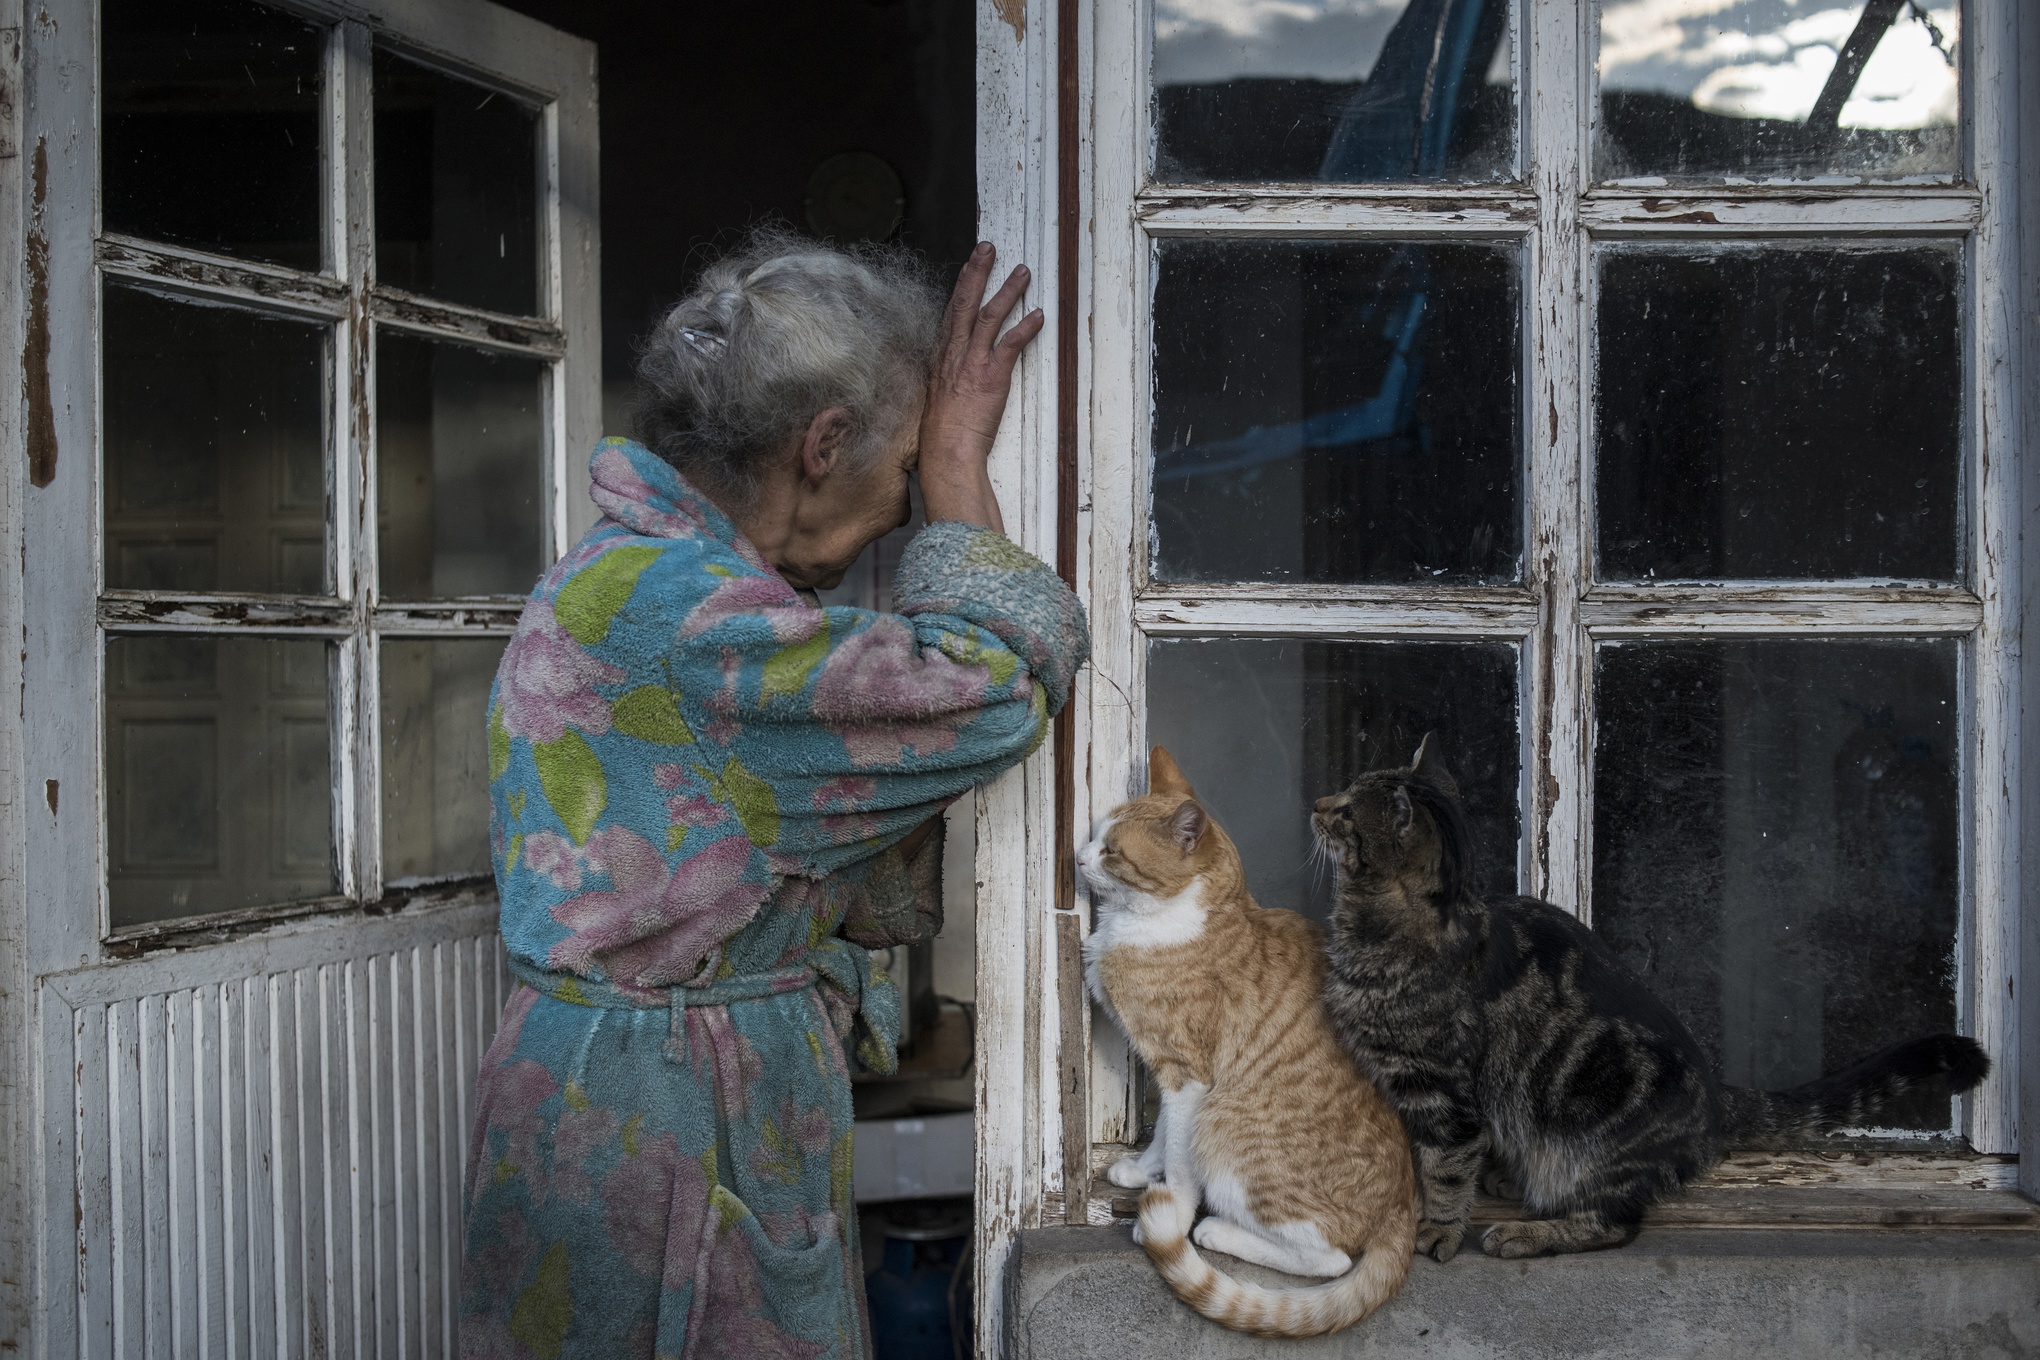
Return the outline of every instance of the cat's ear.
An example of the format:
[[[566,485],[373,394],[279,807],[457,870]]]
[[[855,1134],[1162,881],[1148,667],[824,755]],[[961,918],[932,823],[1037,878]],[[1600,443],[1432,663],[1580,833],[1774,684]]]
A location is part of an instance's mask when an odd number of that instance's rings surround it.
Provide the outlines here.
[[[1162,745],[1156,745],[1151,748],[1149,767],[1149,793],[1154,794],[1173,794],[1194,798],[1194,790],[1168,751]]]
[[[1413,823],[1413,806],[1407,790],[1402,784],[1396,784],[1393,789],[1392,799],[1394,811],[1395,829],[1398,835],[1406,833]]]
[[[1209,825],[1208,817],[1200,805],[1193,799],[1186,799],[1172,815],[1170,825],[1172,836],[1181,853],[1187,856],[1194,852]]]
[[[1458,788],[1437,750],[1441,744],[1435,731],[1425,734],[1412,761],[1413,775],[1450,797],[1458,797]]]

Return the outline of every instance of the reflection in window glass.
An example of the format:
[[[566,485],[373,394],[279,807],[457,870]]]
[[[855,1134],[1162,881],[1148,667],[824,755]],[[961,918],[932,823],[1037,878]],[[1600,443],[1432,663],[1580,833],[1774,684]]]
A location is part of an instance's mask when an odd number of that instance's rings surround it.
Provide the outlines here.
[[[102,0],[102,188],[106,230],[312,270],[321,267],[321,101],[326,29],[246,0]]]
[[[1603,0],[1599,54],[1601,109],[1596,169],[1601,178],[1795,179],[1833,175],[1945,179],[1959,173],[1957,45],[1961,18],[1953,0],[1839,2],[1835,0]]]
[[[217,307],[193,305],[111,285],[104,290],[104,439],[106,584],[113,589],[319,594],[325,591],[325,328]]]
[[[383,878],[386,888],[403,888],[423,880],[490,873],[487,711],[489,692],[506,640],[385,638],[380,641]]]
[[[1323,921],[1332,905],[1332,870],[1315,858],[1309,820],[1312,803],[1369,770],[1406,766],[1426,732],[1436,731],[1462,793],[1473,833],[1476,883],[1488,891],[1515,892],[1519,770],[1516,649],[1505,643],[1314,642],[1297,639],[1165,639],[1147,646],[1148,740],[1169,748],[1209,809],[1242,852],[1250,887],[1261,905],[1296,910]]]
[[[333,850],[327,643],[317,639],[140,634],[111,636],[106,643],[106,746],[111,915],[114,928],[325,896],[337,891]]]
[[[1155,0],[1153,57],[1156,178],[1165,182],[1487,180],[1508,178],[1512,167],[1514,131],[1508,0]]]
[[[1597,460],[1601,571],[1608,579],[1879,577],[1948,580],[1955,576],[1962,380],[1959,327],[1959,247],[1951,244],[1861,249],[1617,249],[1600,255]]]
[[[1519,558],[1518,266],[1510,246],[1166,239],[1159,250],[1154,306],[1154,575],[1169,581],[1288,580],[1460,583],[1514,579]]]
[[[377,433],[380,581],[382,598],[395,600],[526,594],[542,569],[545,436],[541,419],[543,366],[540,362],[384,332],[377,343]]]
[[[529,315],[538,313],[538,112],[507,95],[437,72],[378,49],[374,56],[376,265],[378,282],[407,291],[506,313]]]
[[[1692,1029],[1730,1085],[1789,1088],[1846,1066],[1893,1042],[1953,1028],[1960,850],[1955,641],[1709,640],[1602,646],[1597,655],[1598,730],[1595,762],[1594,927]],[[1878,1117],[1886,1127],[1937,1131],[1950,1125],[1947,1097],[1921,1091]]]

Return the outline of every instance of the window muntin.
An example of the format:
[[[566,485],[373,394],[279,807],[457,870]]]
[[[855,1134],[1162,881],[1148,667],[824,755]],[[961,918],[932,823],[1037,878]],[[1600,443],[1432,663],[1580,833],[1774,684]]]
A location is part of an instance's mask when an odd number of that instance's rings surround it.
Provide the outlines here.
[[[1162,580],[1482,582],[1511,580],[1518,575],[1522,524],[1519,372],[1520,252],[1509,244],[1191,239],[1158,242],[1154,293],[1153,576]]]
[[[1099,383],[1125,372],[1136,401],[1094,397],[1090,518],[1099,683],[1090,690],[1091,791],[1082,815],[1097,815],[1144,778],[1140,756],[1165,720],[1151,673],[1157,638],[1508,642],[1521,648],[1517,738],[1522,759],[1519,887],[1596,920],[1596,731],[1606,706],[1635,699],[1596,690],[1596,659],[1628,645],[1744,639],[1789,644],[1857,637],[1954,656],[1956,729],[1948,754],[1962,806],[1986,809],[1958,826],[1952,993],[1959,1025],[1988,1043],[2005,1034],[2007,914],[2017,910],[2005,876],[2007,797],[1998,722],[2009,714],[2006,585],[1997,574],[2010,517],[2003,431],[1986,419],[2005,382],[1975,357],[1993,333],[2004,282],[1979,275],[1977,261],[2004,258],[2004,224],[1987,198],[1940,175],[1904,184],[1873,175],[1735,196],[1656,179],[1597,188],[1592,163],[1596,91],[1590,13],[1569,0],[1525,0],[1514,28],[1528,37],[1520,67],[1539,91],[1538,118],[1524,127],[1524,188],[1245,184],[1215,189],[1161,182],[1147,171],[1152,90],[1118,74],[1118,53],[1142,50],[1148,20],[1100,21],[1099,127],[1128,129],[1126,148],[1099,147],[1097,221],[1128,220],[1126,240],[1104,231],[1097,249]],[[1232,243],[1287,238],[1327,242],[1519,243],[1526,263],[1520,351],[1525,529],[1521,582],[1170,578],[1156,567],[1151,394],[1163,351],[1204,340],[1156,332],[1157,247],[1185,241]],[[1597,557],[1598,422],[1616,413],[1595,390],[1603,362],[1650,358],[1607,353],[1611,335],[1598,327],[1610,268],[1711,256],[1838,277],[1882,251],[1905,259],[1918,333],[1895,347],[1864,336],[1810,335],[1781,317],[1770,382],[1789,391],[1796,365],[1809,407],[1835,401],[1822,383],[1895,385],[1919,399],[1928,431],[1886,454],[1910,472],[1912,522],[1889,529],[1891,486],[1850,486],[1847,461],[1836,472],[1847,495],[1793,518],[1783,558],[1752,579],[1747,545],[1734,545],[1704,579],[1617,575]],[[1996,1077],[1948,1111],[1910,1111],[1896,1137],[1962,1132],[1986,1152],[2010,1150],[2009,1088]],[[1107,1142],[1138,1135],[1141,1085],[1109,1031],[1094,1031],[1092,1131]],[[1819,510],[1867,514],[1870,535],[1820,532]],[[1991,128],[1963,128],[1980,161],[2003,130],[2000,109]],[[1820,299],[1829,312],[1857,306],[1855,284]],[[1808,678],[1786,705],[1819,706],[1821,689]],[[1873,367],[1897,357],[1902,379],[1861,373],[1863,352]],[[1689,414],[1651,392],[1659,425]],[[1666,498],[1704,506],[1715,493],[1704,485]],[[1222,788],[1240,776],[1230,767],[1196,780]],[[1791,456],[1771,475],[1801,478]],[[1831,840],[1862,835],[1859,826],[1830,829]],[[1896,574],[1906,552],[1922,575]],[[1819,428],[1792,437],[1822,444]]]
[[[1192,0],[1154,0],[1152,35],[1154,174],[1164,182],[1267,181],[1383,182],[1504,180],[1513,177],[1516,118],[1508,0],[1257,0],[1215,7]]]
[[[340,120],[336,135],[313,141],[314,214],[343,235],[308,255],[184,229],[181,206],[119,219],[133,233],[101,238],[103,635],[108,927],[115,937],[171,933],[226,914],[245,921],[417,891],[482,891],[488,872],[484,706],[487,684],[523,597],[564,533],[558,406],[567,348],[554,308],[558,244],[543,215],[551,119],[508,93],[377,52],[370,30],[346,22],[313,30],[314,113]],[[107,6],[107,100],[147,101],[112,77],[169,28],[201,34],[200,65],[170,63],[171,74],[213,97],[222,53],[261,57],[303,24],[252,5],[179,0],[141,10]],[[394,90],[425,135],[475,141],[465,157],[424,158],[427,203],[406,283],[462,302],[458,306],[387,286],[376,277],[375,166],[366,152],[400,153],[405,118],[381,127],[371,98],[378,66]],[[109,137],[101,175],[110,186],[128,174],[121,140]],[[242,82],[263,90],[268,71],[233,67]],[[357,95],[340,104],[328,72]]]
[[[1944,0],[1884,0],[1803,8],[1762,0],[1737,0],[1692,7],[1653,0],[1603,0],[1599,15],[1599,107],[1595,169],[1600,179],[1767,181],[1851,177],[1946,183],[1960,173],[1959,5]]]

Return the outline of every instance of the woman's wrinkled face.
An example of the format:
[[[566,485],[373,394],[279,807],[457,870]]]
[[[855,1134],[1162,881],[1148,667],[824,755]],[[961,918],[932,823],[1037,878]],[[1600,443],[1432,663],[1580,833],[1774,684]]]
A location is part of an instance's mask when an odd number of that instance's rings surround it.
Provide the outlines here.
[[[917,402],[901,419],[894,440],[864,469],[841,460],[819,484],[806,487],[795,514],[795,530],[775,563],[782,576],[798,588],[828,589],[838,585],[868,545],[906,523],[911,513],[910,481],[918,460],[921,404]]]

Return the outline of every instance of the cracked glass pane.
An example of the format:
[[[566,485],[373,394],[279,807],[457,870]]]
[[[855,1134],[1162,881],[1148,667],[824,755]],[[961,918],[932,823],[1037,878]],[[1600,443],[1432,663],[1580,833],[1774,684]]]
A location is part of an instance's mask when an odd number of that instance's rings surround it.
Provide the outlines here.
[[[1903,246],[1605,248],[1599,254],[1596,464],[1600,575],[1609,580],[1839,578],[1954,580],[1958,575],[1962,392],[1958,243]]]
[[[1598,178],[1647,183],[1710,179],[1731,183],[1868,178],[1944,183],[1960,174],[1958,42],[1961,10],[1952,0],[1607,0],[1601,5],[1599,54],[1600,102],[1596,156]]]
[[[1519,259],[1515,246],[1173,239],[1159,243],[1154,301],[1152,570],[1159,580],[1489,583],[1516,579],[1520,558]]]
[[[538,315],[539,248],[538,199],[540,172],[539,111],[509,96],[407,60],[379,48],[374,55],[375,145],[375,241],[377,282],[405,291],[504,313]]]
[[[1961,852],[1956,641],[1719,640],[1607,644],[1597,649],[1593,922],[1596,929],[1688,1025],[1731,1085],[1782,1090],[1841,1069],[1892,1043],[1954,1028]],[[1879,1127],[1905,1131],[1946,1131],[1951,1119],[1946,1095],[1922,1090],[1879,1116]]]
[[[1514,159],[1515,117],[1508,0],[1155,0],[1152,61],[1155,179],[1167,183],[1226,181],[1331,182],[1490,181],[1510,178]]]
[[[1426,733],[1434,730],[1461,790],[1473,835],[1476,883],[1490,892],[1516,891],[1519,771],[1517,651],[1512,644],[1489,642],[1322,642],[1297,639],[1157,639],[1147,644],[1148,741],[1166,746],[1243,855],[1250,888],[1262,906],[1287,908],[1323,921],[1332,905],[1332,868],[1315,857],[1309,817],[1314,801],[1371,769],[1406,766]],[[1237,715],[1237,720],[1213,721],[1213,714]]]
[[[322,267],[322,164],[321,105],[327,29],[246,0],[103,0],[101,8],[101,172],[104,227],[113,232],[309,270]]]

